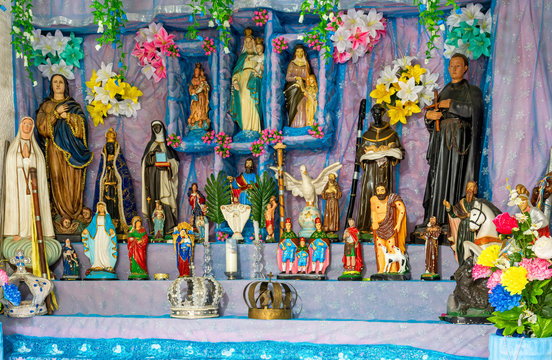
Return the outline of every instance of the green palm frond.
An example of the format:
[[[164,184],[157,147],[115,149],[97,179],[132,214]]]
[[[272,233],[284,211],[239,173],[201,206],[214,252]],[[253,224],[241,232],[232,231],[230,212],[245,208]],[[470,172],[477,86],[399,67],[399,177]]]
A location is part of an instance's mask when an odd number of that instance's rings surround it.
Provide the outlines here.
[[[255,184],[248,191],[249,200],[252,204],[251,215],[251,220],[258,221],[260,227],[263,228],[266,226],[264,212],[270,200],[271,196],[276,195],[276,181],[265,172],[260,177],[257,175]]]
[[[207,181],[205,188],[207,208],[207,217],[212,221],[220,225],[224,221],[224,217],[220,208],[220,206],[230,204],[231,194],[230,185],[226,177],[221,172],[220,171],[215,179],[214,174],[211,174]]]

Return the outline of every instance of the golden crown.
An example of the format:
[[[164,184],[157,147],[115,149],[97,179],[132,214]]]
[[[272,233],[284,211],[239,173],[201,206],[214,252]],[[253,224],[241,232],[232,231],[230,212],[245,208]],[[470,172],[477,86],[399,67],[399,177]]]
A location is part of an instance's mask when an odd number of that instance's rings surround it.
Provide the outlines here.
[[[105,135],[107,142],[116,142],[117,137],[117,133],[112,129],[114,128],[110,128],[106,133]]]
[[[293,315],[292,310],[297,300],[297,291],[293,286],[285,283],[271,281],[272,274],[268,274],[269,281],[258,281],[249,283],[244,289],[243,296],[248,308],[248,317],[254,319],[262,319],[266,320],[279,319],[291,319]]]

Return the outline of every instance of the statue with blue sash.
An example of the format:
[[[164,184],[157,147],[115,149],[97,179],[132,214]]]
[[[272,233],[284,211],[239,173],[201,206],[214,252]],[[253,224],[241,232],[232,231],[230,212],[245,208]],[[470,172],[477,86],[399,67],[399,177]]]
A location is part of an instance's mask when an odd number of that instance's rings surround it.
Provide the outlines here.
[[[118,254],[118,249],[115,228],[110,215],[106,210],[106,204],[100,201],[97,205],[97,211],[87,228],[82,232],[82,240],[85,254],[90,260],[91,268],[86,271],[86,280],[116,280],[117,276],[115,270]]]

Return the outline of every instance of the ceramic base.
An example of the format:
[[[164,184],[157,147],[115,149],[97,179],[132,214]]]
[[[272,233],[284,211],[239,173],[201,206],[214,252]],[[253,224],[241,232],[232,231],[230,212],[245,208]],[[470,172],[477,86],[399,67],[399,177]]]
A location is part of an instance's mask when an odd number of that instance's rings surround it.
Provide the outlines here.
[[[73,280],[80,280],[80,276],[78,275],[63,275],[60,280],[68,281]]]
[[[466,325],[471,324],[493,324],[489,321],[487,316],[473,316],[449,314],[446,314],[438,317],[441,320],[453,324],[464,324]]]
[[[289,273],[290,274],[283,273],[281,273],[277,275],[277,279],[286,280],[327,280],[327,275],[325,274],[318,274],[314,273],[306,274],[299,273],[295,274]]]
[[[359,233],[359,238],[361,242],[372,243],[373,243],[373,236],[371,232],[366,232],[362,233]]]
[[[379,273],[371,275],[370,278],[371,281],[398,281],[411,280],[411,273],[407,272],[409,273],[400,274],[396,273]]]
[[[441,279],[440,274],[425,274],[425,273],[420,276],[421,280],[426,281],[437,281]]]
[[[149,280],[149,275],[147,274],[130,274],[128,278],[128,280]]]
[[[338,280],[341,281],[362,281],[363,278],[362,277],[360,272],[358,271],[344,271],[342,275],[338,277]]]
[[[85,278],[85,280],[92,280],[96,281],[107,280],[118,280],[117,275],[114,273],[109,272],[105,271],[98,271],[92,270]]]

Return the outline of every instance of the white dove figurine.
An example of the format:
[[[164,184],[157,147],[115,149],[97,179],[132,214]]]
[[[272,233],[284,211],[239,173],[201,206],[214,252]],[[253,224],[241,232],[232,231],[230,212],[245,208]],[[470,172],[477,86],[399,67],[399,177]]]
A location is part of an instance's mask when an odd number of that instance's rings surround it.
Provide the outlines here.
[[[322,192],[328,180],[328,174],[337,172],[343,165],[339,162],[335,162],[322,170],[314,181],[308,173],[305,165],[300,165],[301,180],[296,179],[287,172],[284,171],[284,185],[287,191],[291,191],[294,196],[299,196],[304,198],[307,206],[312,206],[318,209],[318,197]],[[278,169],[275,167],[270,167],[275,173],[278,179]]]

